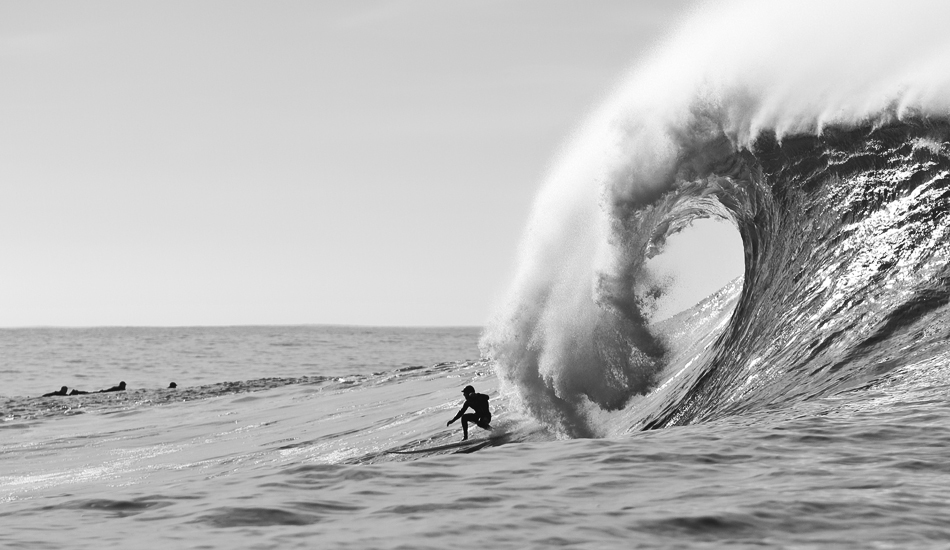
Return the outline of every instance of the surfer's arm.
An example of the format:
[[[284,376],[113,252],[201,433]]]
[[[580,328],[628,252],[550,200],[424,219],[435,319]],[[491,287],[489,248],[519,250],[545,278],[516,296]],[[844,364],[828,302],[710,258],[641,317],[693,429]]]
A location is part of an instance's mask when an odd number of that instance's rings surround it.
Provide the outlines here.
[[[447,426],[450,425],[460,418],[461,418],[464,413],[468,408],[469,406],[467,402],[466,402],[457,414],[453,419],[447,422]]]

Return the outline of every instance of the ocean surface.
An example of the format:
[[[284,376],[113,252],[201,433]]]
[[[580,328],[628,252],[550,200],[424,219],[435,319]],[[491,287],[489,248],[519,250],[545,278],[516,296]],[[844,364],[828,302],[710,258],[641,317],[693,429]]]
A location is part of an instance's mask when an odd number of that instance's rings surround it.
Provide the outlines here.
[[[491,363],[477,354],[478,329],[405,329],[314,327],[23,329],[0,331],[6,372],[16,373],[17,389],[0,401],[0,545],[6,548],[358,548],[747,548],[941,548],[950,537],[946,516],[950,487],[950,406],[945,399],[950,372],[943,351],[900,364],[862,386],[784,405],[766,406],[687,425],[643,431],[645,398],[622,410],[591,415],[607,430],[597,438],[567,438],[526,412],[515,389],[502,384]],[[740,279],[692,309],[652,327],[675,348],[668,380],[699,354],[708,352],[728,326],[743,285]],[[476,446],[400,455],[460,441],[460,425],[446,426],[461,404],[460,388],[470,384],[491,397],[494,432],[472,428]],[[121,379],[129,385],[125,392],[40,398],[35,395],[64,383],[88,389],[111,386]],[[461,358],[439,362],[432,356]]]

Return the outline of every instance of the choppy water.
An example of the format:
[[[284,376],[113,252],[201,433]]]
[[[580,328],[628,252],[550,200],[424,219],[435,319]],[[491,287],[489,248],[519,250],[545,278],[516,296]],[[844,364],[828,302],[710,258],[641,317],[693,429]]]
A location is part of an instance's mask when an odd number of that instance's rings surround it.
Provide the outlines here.
[[[322,331],[321,327],[242,328],[244,348],[231,348],[229,338],[218,339],[222,378],[237,380],[171,390],[152,388],[89,396],[5,399],[0,445],[0,544],[13,548],[203,547],[208,548],[463,548],[790,547],[880,548],[941,547],[950,536],[945,515],[950,484],[945,457],[950,449],[950,407],[946,400],[947,366],[942,356],[892,370],[871,385],[787,407],[768,408],[702,423],[645,432],[621,430],[602,439],[563,439],[520,409],[517,393],[503,388],[486,360],[471,360],[378,370],[377,364],[341,377],[311,371],[307,377],[254,378],[263,371],[248,360],[240,373],[234,366],[248,347],[269,350],[276,334],[300,339],[300,331]],[[491,396],[496,429],[509,435],[473,453],[390,454],[385,451],[425,448],[459,440],[459,425],[445,426],[460,404],[459,389],[468,383]],[[655,328],[673,343],[689,332],[710,335],[679,348],[683,358],[716,341],[739,297],[740,280],[719,295]],[[384,355],[414,345],[437,347],[447,342],[444,331],[362,329],[379,335],[365,350]],[[447,330],[459,343],[455,355],[474,349],[476,329]],[[102,362],[119,359],[130,348],[99,346]],[[58,331],[59,349],[87,336],[83,331]],[[203,338],[219,329],[180,329]],[[140,335],[169,332],[163,329],[135,329]],[[139,338],[141,348],[156,341]]]
[[[173,381],[185,388],[231,380],[242,381],[251,376],[262,377],[343,376],[434,364],[441,361],[479,358],[479,352],[472,338],[479,330],[472,328],[372,328],[341,326],[237,327],[182,327],[159,328],[125,327],[0,329],[0,374],[3,378],[0,396],[34,396],[58,390],[62,385],[87,391],[109,388],[124,379],[134,389],[166,388]]]

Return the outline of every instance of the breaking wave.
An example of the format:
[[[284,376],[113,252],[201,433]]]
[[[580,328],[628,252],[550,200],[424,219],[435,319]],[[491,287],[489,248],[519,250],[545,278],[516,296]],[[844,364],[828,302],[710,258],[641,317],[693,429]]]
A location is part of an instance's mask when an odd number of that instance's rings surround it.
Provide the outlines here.
[[[942,26],[950,17],[950,6],[934,2],[875,8],[855,1],[821,5],[746,3],[713,6],[696,12],[652,58],[641,64],[577,136],[538,194],[521,247],[518,270],[503,306],[482,337],[482,349],[531,415],[565,437],[587,437],[604,433],[597,411],[638,410],[622,418],[634,429],[690,422],[827,394],[890,370],[909,356],[933,354],[948,333],[939,313],[950,303],[950,204],[950,39]],[[666,239],[701,218],[716,218],[735,225],[745,250],[745,282],[733,314],[711,347],[694,357],[678,358],[644,313],[645,261],[662,250]]]

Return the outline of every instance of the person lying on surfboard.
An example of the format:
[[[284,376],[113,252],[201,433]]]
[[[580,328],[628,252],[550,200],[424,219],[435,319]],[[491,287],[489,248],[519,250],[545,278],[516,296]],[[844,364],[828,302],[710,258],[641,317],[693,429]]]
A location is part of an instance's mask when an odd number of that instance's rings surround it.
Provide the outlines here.
[[[489,410],[489,399],[487,395],[476,393],[473,387],[470,385],[464,388],[462,392],[465,397],[465,402],[463,406],[454,418],[446,423],[449,426],[461,417],[463,430],[463,441],[468,440],[468,423],[471,422],[484,429],[491,430],[490,422],[492,416]],[[464,414],[470,406],[475,413]]]
[[[126,391],[126,384],[124,381],[120,381],[119,385],[106,389],[100,390],[95,393],[104,393],[109,392]]]
[[[68,390],[67,386],[63,386],[59,391],[56,391],[44,394],[40,397],[62,396],[64,396],[68,395],[67,390]]]

